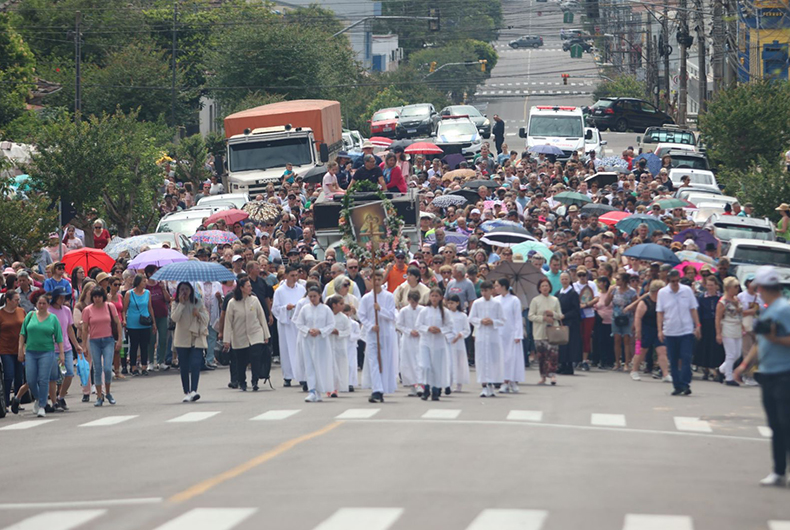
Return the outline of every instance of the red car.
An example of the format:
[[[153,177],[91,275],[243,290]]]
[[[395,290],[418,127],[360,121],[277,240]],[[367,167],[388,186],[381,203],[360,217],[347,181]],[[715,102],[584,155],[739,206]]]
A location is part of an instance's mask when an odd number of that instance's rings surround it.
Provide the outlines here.
[[[374,113],[374,114],[369,121],[370,125],[370,135],[373,136],[396,137],[396,128],[400,115],[400,109],[396,108],[390,108],[388,109],[382,109]]]

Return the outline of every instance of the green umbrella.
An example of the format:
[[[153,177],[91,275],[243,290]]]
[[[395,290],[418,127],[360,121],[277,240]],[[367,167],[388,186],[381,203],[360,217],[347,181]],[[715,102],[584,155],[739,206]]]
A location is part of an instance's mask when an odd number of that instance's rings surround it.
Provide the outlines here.
[[[548,263],[554,253],[543,243],[536,241],[526,241],[516,245],[511,248],[513,255],[521,254],[526,262],[530,251],[535,251],[544,257]]]
[[[649,205],[650,209],[654,205],[659,205],[662,210],[668,210],[678,208],[694,208],[695,205],[686,200],[675,198],[667,198],[654,201]]]
[[[568,205],[574,205],[581,206],[588,203],[590,203],[593,201],[586,195],[575,192],[568,191],[560,193],[554,196],[554,199],[563,204]]]

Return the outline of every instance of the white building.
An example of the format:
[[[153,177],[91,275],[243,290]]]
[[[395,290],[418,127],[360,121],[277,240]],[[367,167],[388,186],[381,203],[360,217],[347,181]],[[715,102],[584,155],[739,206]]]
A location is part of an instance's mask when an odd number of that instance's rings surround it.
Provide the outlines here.
[[[397,69],[399,63],[403,56],[403,50],[399,46],[398,35],[390,34],[385,35],[373,35],[372,54],[372,70],[380,72],[392,71]]]

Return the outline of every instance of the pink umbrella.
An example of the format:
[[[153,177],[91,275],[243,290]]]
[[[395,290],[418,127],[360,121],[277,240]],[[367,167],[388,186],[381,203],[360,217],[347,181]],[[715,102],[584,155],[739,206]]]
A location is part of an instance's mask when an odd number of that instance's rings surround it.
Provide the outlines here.
[[[216,223],[220,219],[225,220],[227,224],[231,225],[237,222],[247,219],[250,215],[246,212],[238,209],[230,209],[221,211],[220,211],[210,216],[206,221],[206,225]]]
[[[443,150],[434,144],[430,142],[417,142],[407,147],[404,152],[411,155],[414,154],[421,154],[425,155],[438,154],[443,154]]]
[[[685,268],[690,265],[694,267],[697,272],[696,279],[698,280],[701,278],[700,271],[702,267],[706,265],[711,266],[707,264],[696,262],[684,261],[678,265],[673,268],[677,270],[682,274]],[[716,273],[716,268],[712,266],[712,272]]]
[[[394,140],[384,137],[375,136],[368,139],[373,145],[377,147],[381,147],[385,148],[390,146]]]
[[[628,217],[632,214],[631,213],[622,211],[612,211],[614,212],[609,212],[599,217],[599,221],[605,224],[610,227],[614,227],[619,221]]]

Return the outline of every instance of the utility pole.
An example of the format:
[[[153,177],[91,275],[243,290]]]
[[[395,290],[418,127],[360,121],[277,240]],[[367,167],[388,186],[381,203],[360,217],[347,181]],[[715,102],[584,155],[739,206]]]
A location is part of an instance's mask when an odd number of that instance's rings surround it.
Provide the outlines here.
[[[737,24],[737,8],[732,0],[725,0],[726,4],[726,20],[724,47],[724,57],[725,79],[728,87],[735,86],[738,80],[738,68],[739,62],[737,54],[738,47],[737,42],[737,35],[738,31]],[[757,33],[758,43],[760,38],[760,32],[759,28],[761,24],[758,17],[758,29]],[[761,69],[761,59],[758,65],[758,70]],[[762,49],[758,50],[758,57],[760,57]],[[762,71],[759,74],[762,79]]]
[[[699,92],[698,98],[699,104],[698,115],[702,113],[706,109],[707,91],[706,43],[704,18],[702,0],[695,0],[696,19],[697,23],[696,27],[698,52]]]
[[[653,93],[654,89],[657,85],[657,76],[654,75],[655,71],[655,66],[653,54],[654,50],[652,39],[652,32],[651,30],[652,24],[649,18],[646,25],[646,33],[645,37],[646,47],[646,75],[646,92],[647,90],[646,98],[651,101],[654,101]]]
[[[679,17],[678,40],[680,48],[680,60],[679,83],[678,97],[677,120],[680,125],[685,125],[686,121],[688,81],[687,54],[689,33],[688,28],[688,17],[687,4],[686,0],[680,0],[678,16]]]
[[[713,16],[712,23],[713,29],[712,33],[713,43],[713,53],[711,62],[713,78],[713,91],[717,92],[723,87],[724,65],[724,35],[723,6],[722,0],[713,0]]]
[[[79,124],[81,117],[81,12],[77,11],[75,14],[75,30],[74,35],[75,57],[75,121]]]
[[[177,126],[176,116],[177,96],[176,84],[177,72],[176,68],[177,58],[177,31],[178,9],[178,1],[174,0],[173,9],[172,46],[172,69],[171,92],[171,119],[173,128]]]
[[[665,94],[664,94],[666,109],[667,114],[670,108],[670,80],[669,51],[671,48],[669,44],[668,15],[668,4],[667,0],[664,0],[663,16],[662,21],[662,34],[664,46],[663,52],[664,64],[664,78]]]

